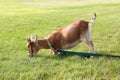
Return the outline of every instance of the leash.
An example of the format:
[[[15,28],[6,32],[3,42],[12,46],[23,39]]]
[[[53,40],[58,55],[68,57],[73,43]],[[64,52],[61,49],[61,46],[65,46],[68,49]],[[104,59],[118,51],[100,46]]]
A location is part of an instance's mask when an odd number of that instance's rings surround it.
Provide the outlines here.
[[[75,52],[69,51],[57,50],[57,52],[59,52],[63,54],[70,55],[80,55],[85,57],[96,56],[94,57],[99,57],[103,56],[108,57],[120,58],[120,56],[116,55],[103,54],[93,53],[81,52]]]

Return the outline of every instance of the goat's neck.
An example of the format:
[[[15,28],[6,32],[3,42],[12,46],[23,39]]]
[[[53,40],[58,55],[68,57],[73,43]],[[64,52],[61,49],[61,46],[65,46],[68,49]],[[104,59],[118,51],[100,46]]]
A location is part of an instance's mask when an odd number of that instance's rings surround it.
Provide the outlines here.
[[[49,49],[49,46],[46,39],[40,39],[39,38],[38,43],[40,47],[41,48],[45,49]]]

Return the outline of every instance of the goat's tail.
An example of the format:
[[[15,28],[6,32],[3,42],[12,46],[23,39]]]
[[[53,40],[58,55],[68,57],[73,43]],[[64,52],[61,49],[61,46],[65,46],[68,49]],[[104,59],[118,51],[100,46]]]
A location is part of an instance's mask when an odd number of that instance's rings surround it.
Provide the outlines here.
[[[92,23],[93,25],[96,19],[96,13],[94,13],[89,23],[89,26],[92,26]]]
[[[94,23],[96,19],[96,14],[95,12],[91,19],[88,25],[89,38],[90,40],[91,34],[91,28],[93,27],[91,27]]]

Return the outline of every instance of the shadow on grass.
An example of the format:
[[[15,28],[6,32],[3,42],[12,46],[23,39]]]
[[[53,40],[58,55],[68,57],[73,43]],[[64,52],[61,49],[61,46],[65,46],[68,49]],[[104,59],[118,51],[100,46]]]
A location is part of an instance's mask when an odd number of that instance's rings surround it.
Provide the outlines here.
[[[47,59],[61,59],[59,60],[73,56],[78,56],[83,59],[95,58],[104,57],[108,59],[120,59],[120,56],[115,55],[111,55],[103,53],[103,54],[98,53],[94,54],[90,53],[86,53],[80,54],[82,53],[78,54],[80,53],[71,53],[73,54],[67,53],[60,53],[62,54],[52,55],[46,55],[48,56],[44,55],[37,55],[34,57],[38,58],[43,57]],[[92,55],[91,56],[91,54],[92,54]]]
[[[104,57],[102,56],[106,57],[119,58],[120,58],[120,56],[118,55],[105,54],[104,53],[100,54],[102,53],[92,53],[82,52],[78,52],[68,51],[58,50],[56,51],[64,55],[78,55],[89,58],[90,57]]]

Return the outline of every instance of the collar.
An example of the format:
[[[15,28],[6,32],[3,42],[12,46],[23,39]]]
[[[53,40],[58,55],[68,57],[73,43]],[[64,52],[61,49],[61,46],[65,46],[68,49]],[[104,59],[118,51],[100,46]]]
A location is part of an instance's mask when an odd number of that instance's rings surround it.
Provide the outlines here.
[[[46,39],[49,47],[51,50],[55,50],[54,49],[51,44],[49,40],[47,39]]]

